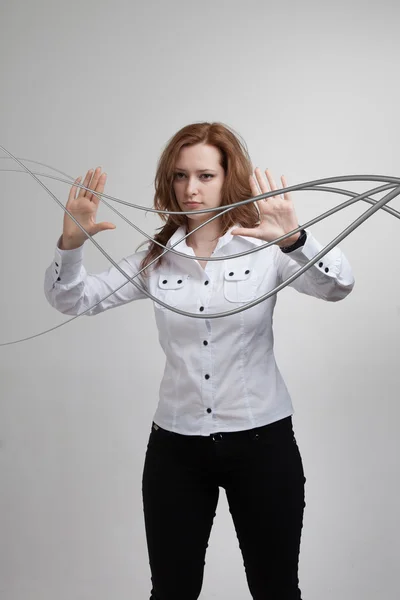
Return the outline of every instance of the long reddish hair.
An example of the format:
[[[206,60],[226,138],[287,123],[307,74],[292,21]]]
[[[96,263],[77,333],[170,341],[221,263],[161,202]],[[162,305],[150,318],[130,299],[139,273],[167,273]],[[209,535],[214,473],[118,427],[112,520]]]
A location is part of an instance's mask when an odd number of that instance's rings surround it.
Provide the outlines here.
[[[155,185],[154,206],[157,210],[180,211],[173,188],[174,172],[179,153],[183,147],[201,143],[214,146],[219,150],[221,159],[220,163],[224,170],[225,177],[221,192],[221,205],[225,206],[252,197],[249,179],[252,172],[251,163],[245,143],[235,132],[222,123],[213,123],[203,122],[188,125],[179,130],[168,142],[162,153],[158,162],[155,178]],[[229,211],[220,217],[222,236],[231,227],[236,224],[247,228],[255,226],[259,219],[259,215],[254,203],[250,203]],[[166,223],[154,237],[157,241],[165,246],[167,242],[179,227],[186,224],[187,220],[185,215],[172,215],[160,214],[161,219]],[[162,253],[163,249],[152,241],[148,251],[142,262],[141,268],[145,268],[151,261]],[[156,268],[162,262],[162,258],[155,263]]]

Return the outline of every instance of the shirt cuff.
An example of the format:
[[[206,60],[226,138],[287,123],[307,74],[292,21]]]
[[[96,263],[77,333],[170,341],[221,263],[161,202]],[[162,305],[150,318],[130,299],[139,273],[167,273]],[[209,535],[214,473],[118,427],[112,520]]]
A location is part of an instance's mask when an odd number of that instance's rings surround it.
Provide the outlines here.
[[[319,243],[313,236],[309,230],[306,230],[307,236],[306,240],[303,246],[289,253],[288,256],[296,261],[299,265],[304,266],[307,262],[313,258],[325,247]],[[341,251],[336,247],[331,250],[313,266],[324,276],[335,278],[339,274],[341,266]]]
[[[54,284],[67,285],[79,278],[83,261],[83,245],[75,249],[69,250],[63,250],[58,247],[61,239],[60,236],[55,250],[52,268],[52,278]]]

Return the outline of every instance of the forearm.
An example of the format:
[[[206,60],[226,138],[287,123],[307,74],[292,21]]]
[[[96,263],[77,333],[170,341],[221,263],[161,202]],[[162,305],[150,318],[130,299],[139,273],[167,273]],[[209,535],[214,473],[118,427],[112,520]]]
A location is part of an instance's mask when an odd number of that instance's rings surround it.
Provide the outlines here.
[[[290,285],[300,292],[330,301],[337,301],[346,297],[354,287],[354,279],[351,267],[344,254],[339,248],[335,247],[300,276]],[[289,253],[279,252],[278,261],[278,269],[281,280],[284,281],[315,257],[323,247],[308,230],[305,244]]]
[[[64,314],[77,315],[91,308],[86,314],[90,316],[128,302],[146,297],[144,293],[130,282],[119,270],[113,267],[99,274],[88,274],[83,264],[83,245],[75,249],[65,251],[57,246],[53,261],[46,271],[44,283],[44,290],[47,300],[55,309]],[[140,262],[145,253],[141,252],[121,261],[118,266],[130,277],[134,277],[140,269]],[[143,287],[146,282],[139,276],[134,280]]]

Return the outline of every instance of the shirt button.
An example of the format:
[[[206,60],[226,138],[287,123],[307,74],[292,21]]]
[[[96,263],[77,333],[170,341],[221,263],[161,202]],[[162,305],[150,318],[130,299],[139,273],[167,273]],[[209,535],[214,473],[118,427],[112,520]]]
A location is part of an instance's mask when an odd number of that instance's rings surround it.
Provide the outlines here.
[[[204,311],[204,307],[202,305],[199,309],[200,311]]]
[[[211,408],[207,408],[207,413],[211,413],[212,412]]]
[[[229,276],[233,276],[234,274],[234,272],[230,272],[229,275]]]
[[[208,341],[206,340],[204,340],[203,343],[204,346],[207,346],[208,345]]]
[[[210,377],[210,375],[208,374],[207,375],[206,373],[205,378],[207,381]]]
[[[208,285],[209,283],[208,279],[207,281],[204,282],[204,285]]]
[[[246,270],[245,273],[246,275],[250,273],[250,270]]]
[[[55,263],[55,266],[58,267],[60,265],[57,263]]]
[[[323,266],[323,262],[319,262],[319,267],[321,268]]]
[[[162,283],[165,284],[167,283],[167,280],[163,280]]]
[[[177,281],[178,284],[181,284],[182,282],[181,278],[180,280]]]
[[[329,272],[329,268],[327,266],[325,269],[326,274],[327,273]]]
[[[61,278],[59,277],[58,276],[57,281],[61,281]]]

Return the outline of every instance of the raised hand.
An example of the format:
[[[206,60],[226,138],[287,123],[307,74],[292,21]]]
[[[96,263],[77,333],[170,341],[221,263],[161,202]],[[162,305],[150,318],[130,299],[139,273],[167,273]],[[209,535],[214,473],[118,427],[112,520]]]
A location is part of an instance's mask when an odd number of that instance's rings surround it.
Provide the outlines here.
[[[257,203],[260,213],[260,222],[255,228],[236,228],[231,231],[232,235],[239,235],[253,237],[269,242],[293,230],[299,226],[292,199],[290,193],[285,193],[283,199],[281,195],[272,196],[266,199],[260,200]],[[265,170],[267,181],[258,167],[254,170],[254,176],[250,175],[250,184],[253,197],[257,195],[278,189],[277,185],[268,169]],[[278,243],[280,247],[290,246],[296,242],[301,233],[297,233]],[[287,183],[285,177],[281,176],[282,187],[287,187]]]
[[[87,172],[83,185],[91,190],[80,188],[75,184],[80,183],[82,178],[78,177],[71,188],[66,207],[87,232],[93,235],[104,230],[111,229],[115,229],[115,224],[107,222],[96,223],[96,218],[99,202],[99,198],[95,196],[93,192],[100,193],[104,191],[107,175],[106,173],[102,173],[100,166],[94,171],[92,169]],[[67,213],[64,213],[63,230],[63,234],[60,243],[60,249],[72,249],[81,246],[87,238],[77,225],[74,223]]]

